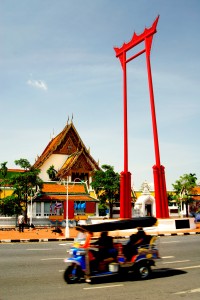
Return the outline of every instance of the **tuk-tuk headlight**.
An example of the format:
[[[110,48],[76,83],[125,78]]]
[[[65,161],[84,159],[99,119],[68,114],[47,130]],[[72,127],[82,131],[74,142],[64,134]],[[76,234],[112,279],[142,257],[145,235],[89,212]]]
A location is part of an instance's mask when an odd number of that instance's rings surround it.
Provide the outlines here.
[[[72,250],[67,251],[70,253],[68,254],[72,256],[74,253],[74,251]]]

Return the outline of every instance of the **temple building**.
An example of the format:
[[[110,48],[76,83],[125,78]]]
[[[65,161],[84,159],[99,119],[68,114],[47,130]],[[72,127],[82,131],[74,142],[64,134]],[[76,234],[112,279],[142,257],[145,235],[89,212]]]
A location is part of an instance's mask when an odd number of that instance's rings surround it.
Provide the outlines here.
[[[72,121],[71,123],[66,125],[64,129],[55,137],[51,140],[43,152],[37,159],[34,164],[34,167],[41,170],[40,177],[44,182],[42,190],[34,197],[32,205],[32,217],[38,219],[43,219],[43,224],[45,218],[50,220],[51,222],[62,222],[66,217],[66,211],[68,211],[68,217],[70,220],[79,219],[84,219],[90,216],[98,216],[98,200],[95,196],[94,191],[90,190],[90,185],[94,171],[101,169],[98,164],[92,157],[89,150],[87,150],[76,129]],[[52,168],[55,174],[54,178],[50,180],[48,173],[49,168]],[[31,215],[31,206],[29,206],[28,215]]]

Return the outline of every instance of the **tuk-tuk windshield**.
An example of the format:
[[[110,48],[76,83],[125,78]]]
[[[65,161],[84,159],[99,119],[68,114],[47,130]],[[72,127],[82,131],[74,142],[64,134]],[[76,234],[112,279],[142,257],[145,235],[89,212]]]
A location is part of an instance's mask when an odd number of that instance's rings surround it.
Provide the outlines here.
[[[74,240],[74,246],[77,247],[85,245],[87,236],[87,234],[83,232],[78,232],[77,235]]]

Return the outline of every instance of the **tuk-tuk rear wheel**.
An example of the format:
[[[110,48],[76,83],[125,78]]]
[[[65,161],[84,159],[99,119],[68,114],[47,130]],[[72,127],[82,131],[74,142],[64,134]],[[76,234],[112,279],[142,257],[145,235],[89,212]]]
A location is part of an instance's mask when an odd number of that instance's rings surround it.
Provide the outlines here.
[[[146,263],[138,265],[136,270],[137,276],[139,279],[144,280],[149,279],[151,275],[151,267]]]
[[[82,272],[80,266],[74,265],[69,266],[65,271],[64,274],[64,280],[69,284],[77,283],[80,280]]]

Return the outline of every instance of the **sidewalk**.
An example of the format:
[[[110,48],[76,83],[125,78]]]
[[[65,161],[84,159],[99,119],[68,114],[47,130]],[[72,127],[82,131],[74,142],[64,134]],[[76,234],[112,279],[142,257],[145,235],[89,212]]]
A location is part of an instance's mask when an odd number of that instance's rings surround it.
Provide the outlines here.
[[[17,242],[42,242],[49,241],[66,240],[65,235],[65,229],[62,229],[63,234],[52,232],[53,228],[48,228],[40,229],[34,228],[36,229],[24,229],[24,232],[19,232],[18,230],[12,229],[8,229],[0,230],[0,243]],[[76,230],[72,228],[70,228],[70,238],[67,239],[69,240],[73,240],[76,235]]]
[[[21,242],[41,242],[56,241],[60,241],[65,240],[72,241],[76,235],[76,231],[77,232],[75,228],[71,228],[69,229],[70,233],[70,237],[66,239],[65,236],[65,231],[64,227],[62,230],[62,234],[52,232],[52,228],[36,229],[38,228],[34,229],[24,229],[24,232],[20,232],[14,229],[6,230],[0,230],[0,243]],[[198,224],[196,229],[179,229],[170,231],[160,230],[157,227],[149,228],[146,231],[147,234],[153,235],[164,236],[185,235],[189,235],[200,234],[200,224]],[[135,232],[134,228],[133,230],[128,230],[112,232],[112,236],[121,237],[127,237],[131,234]]]

